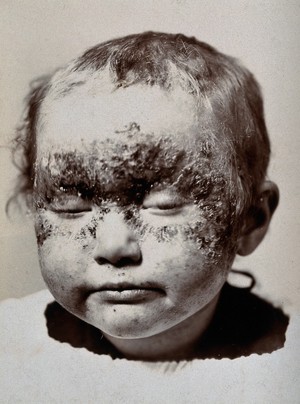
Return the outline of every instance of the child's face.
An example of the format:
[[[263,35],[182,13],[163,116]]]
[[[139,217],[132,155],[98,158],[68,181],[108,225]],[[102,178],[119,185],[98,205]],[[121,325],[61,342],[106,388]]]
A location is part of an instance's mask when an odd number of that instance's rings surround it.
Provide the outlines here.
[[[94,89],[84,85],[73,90],[62,98],[51,101],[44,100],[38,125],[36,175],[34,194],[36,209],[35,220],[42,274],[50,290],[59,303],[72,313],[108,334],[116,337],[133,338],[152,336],[179,324],[211,303],[224,283],[234,256],[235,235],[232,224],[235,220],[234,192],[228,192],[231,171],[227,163],[228,156],[226,144],[221,135],[221,124],[207,111],[199,112],[193,97],[178,89],[170,93],[156,87],[136,86],[114,91]]]

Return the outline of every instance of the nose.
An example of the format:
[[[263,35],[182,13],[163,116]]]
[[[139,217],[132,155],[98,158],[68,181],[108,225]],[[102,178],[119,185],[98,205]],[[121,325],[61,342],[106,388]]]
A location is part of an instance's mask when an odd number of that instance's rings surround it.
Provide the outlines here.
[[[124,220],[121,213],[117,212],[110,212],[105,215],[104,220],[99,223],[96,233],[96,246],[94,252],[94,258],[97,263],[101,265],[102,264],[109,263],[117,267],[128,265],[136,265],[140,263],[142,256],[138,241],[133,231]]]

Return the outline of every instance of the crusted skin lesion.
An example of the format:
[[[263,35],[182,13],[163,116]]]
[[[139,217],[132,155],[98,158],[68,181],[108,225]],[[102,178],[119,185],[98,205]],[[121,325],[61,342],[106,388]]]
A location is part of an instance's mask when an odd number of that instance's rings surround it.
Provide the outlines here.
[[[113,136],[103,141],[95,141],[90,144],[82,143],[82,147],[73,151],[58,151],[43,157],[37,169],[36,190],[38,205],[43,208],[53,202],[62,200],[68,195],[77,196],[95,206],[96,213],[90,222],[76,232],[75,238],[86,246],[87,240],[96,238],[97,227],[101,225],[103,218],[110,210],[110,205],[117,206],[127,223],[137,233],[140,240],[151,234],[160,242],[168,242],[179,237],[195,242],[206,255],[217,259],[224,246],[228,246],[235,237],[233,224],[236,220],[236,192],[230,181],[231,172],[226,157],[227,153],[222,153],[222,144],[218,145],[204,137],[203,141],[197,143],[197,149],[180,147],[171,136],[156,137],[152,134],[142,133],[138,124],[132,121],[124,129],[115,131]],[[199,218],[186,225],[172,225],[152,226],[141,219],[140,210],[145,197],[150,192],[163,189],[174,189],[178,195],[196,205],[199,211]],[[52,230],[41,227],[38,231],[40,243],[50,236]]]
[[[117,198],[121,205],[125,205],[132,201],[141,200],[156,182],[166,181],[173,176],[185,153],[174,148],[172,153],[165,151],[173,147],[170,139],[161,138],[154,141],[153,136],[140,134],[142,138],[139,142],[130,142],[129,135],[121,134],[127,138],[128,144],[123,141],[108,139],[104,142],[82,147],[84,151],[55,152],[44,158],[37,170],[37,184],[46,200],[50,200],[58,195],[60,191],[77,192],[96,203],[105,199]]]
[[[48,220],[42,218],[39,215],[35,223],[35,228],[37,243],[39,247],[41,247],[47,239],[51,236],[53,232],[53,228],[52,224],[50,224]]]

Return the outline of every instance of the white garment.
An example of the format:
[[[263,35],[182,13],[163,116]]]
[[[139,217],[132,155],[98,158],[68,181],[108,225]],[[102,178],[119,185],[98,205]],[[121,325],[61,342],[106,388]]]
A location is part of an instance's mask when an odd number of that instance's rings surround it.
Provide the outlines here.
[[[300,317],[292,314],[287,333],[287,339],[284,347],[270,354],[253,355],[232,360],[228,359],[211,359],[176,362],[163,362],[151,363],[121,359],[112,359],[107,355],[97,355],[83,348],[75,348],[66,343],[61,343],[49,337],[45,321],[44,312],[47,305],[54,298],[45,290],[21,299],[10,299],[0,303],[0,314],[1,336],[0,346],[1,360],[0,403],[120,403],[140,404],[149,403],[263,403],[300,403],[299,381],[300,371],[299,359],[300,347],[299,341]]]

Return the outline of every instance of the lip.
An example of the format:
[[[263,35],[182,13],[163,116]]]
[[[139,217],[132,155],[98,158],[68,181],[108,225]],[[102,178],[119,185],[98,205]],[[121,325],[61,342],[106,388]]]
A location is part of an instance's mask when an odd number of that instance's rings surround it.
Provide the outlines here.
[[[139,303],[154,300],[166,294],[161,288],[155,286],[149,285],[134,285],[126,283],[121,283],[119,284],[106,284],[93,293],[99,294],[102,299],[108,302],[118,304],[135,303]]]

